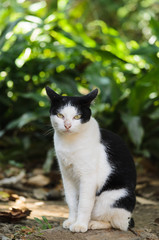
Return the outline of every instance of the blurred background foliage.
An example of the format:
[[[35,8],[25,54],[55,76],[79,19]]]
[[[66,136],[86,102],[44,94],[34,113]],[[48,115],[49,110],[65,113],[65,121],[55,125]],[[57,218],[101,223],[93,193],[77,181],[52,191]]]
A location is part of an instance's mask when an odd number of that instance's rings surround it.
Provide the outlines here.
[[[94,115],[98,120],[101,126],[109,129],[121,135],[128,143],[134,155],[149,158],[153,161],[159,159],[159,48],[159,2],[155,0],[118,0],[114,1],[108,0],[45,0],[41,1],[31,0],[1,0],[0,7],[0,149],[0,165],[7,163],[25,165],[42,163],[46,164],[54,155],[52,148],[52,133],[49,118],[49,102],[44,91],[47,84],[60,94],[74,95],[85,94],[97,86],[101,90],[92,109]]]

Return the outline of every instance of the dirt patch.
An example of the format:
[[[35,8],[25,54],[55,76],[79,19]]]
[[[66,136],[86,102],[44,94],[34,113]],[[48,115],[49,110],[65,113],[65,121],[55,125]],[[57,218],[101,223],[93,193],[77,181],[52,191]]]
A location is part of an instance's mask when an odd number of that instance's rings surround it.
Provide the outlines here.
[[[45,193],[48,189],[46,187],[40,188],[29,188],[21,184],[20,191],[16,193],[20,196],[22,195],[22,199],[26,199],[20,203],[21,198],[19,197],[16,201],[11,200],[9,196],[5,201],[6,197],[1,194],[0,211],[10,210],[8,209],[12,207],[17,207],[20,209],[24,207],[31,210],[31,215],[25,220],[18,221],[16,222],[0,223],[0,240],[59,240],[57,239],[74,240],[76,239],[83,240],[138,240],[142,239],[149,240],[159,240],[159,178],[149,177],[145,174],[142,175],[138,177],[138,181],[136,190],[137,198],[137,202],[133,217],[135,221],[135,233],[129,231],[125,232],[120,231],[111,229],[112,230],[91,230],[86,233],[71,233],[70,231],[62,229],[62,223],[68,216],[68,208],[63,200],[59,201],[47,201],[43,200],[43,192],[45,197]],[[42,200],[37,200],[33,198],[35,197],[34,190],[36,190],[36,196],[38,190],[38,197],[42,195]],[[59,189],[55,188],[53,193],[59,193]],[[10,189],[7,193],[13,192]],[[4,187],[1,191],[5,191]],[[43,215],[46,218],[42,218]],[[32,193],[29,191],[32,190]],[[58,197],[62,195],[58,195]]]
[[[135,240],[136,238],[133,233],[129,232],[124,232],[116,230],[89,230],[88,232],[84,233],[72,233],[68,230],[61,229],[63,228],[61,227],[57,227],[57,228],[50,230],[42,231],[41,234],[42,234],[41,236],[37,236],[36,234],[31,236],[30,240],[34,239],[35,235],[37,238],[37,240],[54,240],[52,239],[61,240],[100,240],[115,240],[119,239],[126,240]],[[28,238],[27,240],[29,240]]]
[[[26,240],[63,240],[73,240],[77,239],[82,240],[113,240],[117,239],[126,240],[152,239],[156,240],[159,239],[159,224],[155,223],[155,219],[159,218],[159,205],[153,205],[155,206],[147,205],[142,205],[137,203],[134,213],[135,227],[134,231],[138,234],[137,236],[131,232],[123,232],[116,230],[102,230],[88,231],[87,233],[83,234],[72,233],[68,230],[64,230],[61,226],[64,219],[68,217],[68,209],[64,201],[47,201],[43,202],[32,199],[27,199],[26,206],[33,211],[32,212],[29,218],[18,223],[0,223],[0,239],[9,240],[19,240],[17,239]],[[35,217],[42,221],[42,216],[45,216],[52,228],[43,230],[43,225],[34,220]],[[3,204],[0,208],[7,209],[7,204]],[[10,202],[10,207],[14,204]],[[47,223],[44,227],[47,228]]]

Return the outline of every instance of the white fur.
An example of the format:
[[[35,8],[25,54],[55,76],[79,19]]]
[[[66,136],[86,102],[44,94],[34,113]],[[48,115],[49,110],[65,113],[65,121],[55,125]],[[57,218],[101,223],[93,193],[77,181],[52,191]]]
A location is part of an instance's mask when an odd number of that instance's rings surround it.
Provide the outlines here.
[[[109,177],[113,170],[109,163],[106,155],[104,146],[100,143],[100,133],[98,124],[94,118],[92,118],[86,123],[81,124],[81,120],[75,120],[74,116],[78,114],[77,109],[69,104],[59,111],[65,117],[62,119],[54,115],[51,116],[51,122],[55,131],[54,138],[55,149],[62,175],[65,192],[66,200],[69,207],[69,217],[63,224],[63,228],[68,228],[73,232],[86,232],[90,226],[91,229],[112,226],[123,230],[127,230],[128,224],[128,217],[130,217],[130,213],[123,209],[111,208],[114,202],[127,194],[126,190],[122,189],[104,192],[98,197],[96,197],[96,192],[100,190],[105,182]],[[67,131],[64,125],[65,120],[71,124],[71,128]],[[91,225],[91,219],[94,221]],[[96,225],[95,221],[99,221]]]
[[[76,107],[70,106],[72,105],[67,105],[67,106],[61,109],[60,108],[60,112],[64,117],[64,119],[60,118],[59,119],[56,115],[52,115],[51,118],[51,122],[53,127],[57,132],[62,134],[71,133],[77,133],[79,130],[80,120],[77,120],[73,118],[78,114],[79,114],[75,108]],[[66,122],[71,124],[71,131],[66,129],[64,125],[65,121]]]

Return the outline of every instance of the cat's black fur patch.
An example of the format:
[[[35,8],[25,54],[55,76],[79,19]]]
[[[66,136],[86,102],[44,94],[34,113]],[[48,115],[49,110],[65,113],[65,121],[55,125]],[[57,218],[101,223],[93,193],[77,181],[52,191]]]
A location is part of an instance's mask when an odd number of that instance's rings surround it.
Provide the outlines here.
[[[128,228],[130,229],[135,227],[135,223],[133,218],[132,217],[129,221],[129,225]]]
[[[46,91],[51,101],[51,105],[50,112],[51,115],[56,115],[59,111],[60,109],[69,104],[75,107],[80,115],[82,116],[81,119],[81,123],[85,123],[89,121],[91,116],[90,104],[97,95],[98,91],[97,89],[94,90],[88,94],[84,96],[79,97],[75,97],[63,96],[59,95],[53,91],[53,90],[48,87],[46,87]]]
[[[96,195],[98,196],[104,191],[111,190],[115,190],[119,189],[124,188],[128,191],[128,195],[127,196],[122,198],[115,202],[115,204],[111,207],[123,208],[131,212],[133,211],[135,204],[135,196],[136,176],[136,172],[134,162],[132,157],[126,145],[121,138],[117,135],[109,131],[101,129],[101,141],[104,145],[105,146],[105,150],[108,156],[108,160],[113,170],[102,188]]]

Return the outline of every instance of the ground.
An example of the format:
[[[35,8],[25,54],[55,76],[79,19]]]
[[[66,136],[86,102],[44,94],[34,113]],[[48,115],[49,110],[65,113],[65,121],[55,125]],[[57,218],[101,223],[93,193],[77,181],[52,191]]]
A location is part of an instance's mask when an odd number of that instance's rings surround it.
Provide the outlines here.
[[[57,239],[73,240],[77,239],[82,240],[86,239],[91,240],[113,240],[117,239],[126,240],[148,239],[155,240],[159,239],[159,225],[155,220],[159,215],[159,205],[145,205],[137,203],[134,213],[135,226],[134,231],[135,233],[130,232],[130,231],[126,233],[121,231],[113,230],[101,230],[91,231],[91,230],[86,233],[74,234],[67,230],[62,229],[61,225],[63,221],[68,215],[68,209],[64,201],[48,201],[42,202],[32,199],[27,199],[26,207],[32,210],[31,214],[26,221],[25,219],[19,223],[0,223],[0,236],[2,240],[16,239],[29,240],[59,240]],[[42,231],[43,226],[35,221],[34,217],[41,219],[42,216],[45,216],[52,228]],[[7,209],[7,204],[1,205],[1,209]],[[13,201],[10,205],[13,205]]]
[[[62,189],[62,183],[54,184],[56,185],[52,192],[54,196],[57,200],[45,200],[48,192],[50,188],[49,181],[56,181],[53,179],[49,180],[41,171],[36,169],[32,175],[24,175],[24,173],[17,174],[19,183],[15,184],[11,183],[10,188],[2,186],[0,189],[0,240],[142,240],[159,240],[159,180],[158,175],[149,175],[145,173],[138,176],[136,191],[137,201],[133,216],[135,223],[135,227],[132,231],[124,232],[112,229],[110,230],[90,230],[85,233],[72,233],[68,230],[62,229],[62,223],[68,216],[68,208],[63,198],[63,194],[59,195]],[[8,210],[12,207],[20,209],[26,208],[31,210],[31,214],[25,219],[17,221],[9,220],[2,222],[3,218],[3,212]],[[6,180],[10,184],[11,180],[15,182],[15,178],[4,178],[3,174],[0,183],[2,184],[6,184]],[[4,201],[4,192],[11,194],[11,197]],[[54,178],[58,179],[58,175],[54,174]],[[41,186],[42,182],[45,186]],[[31,185],[28,184],[35,184]]]

